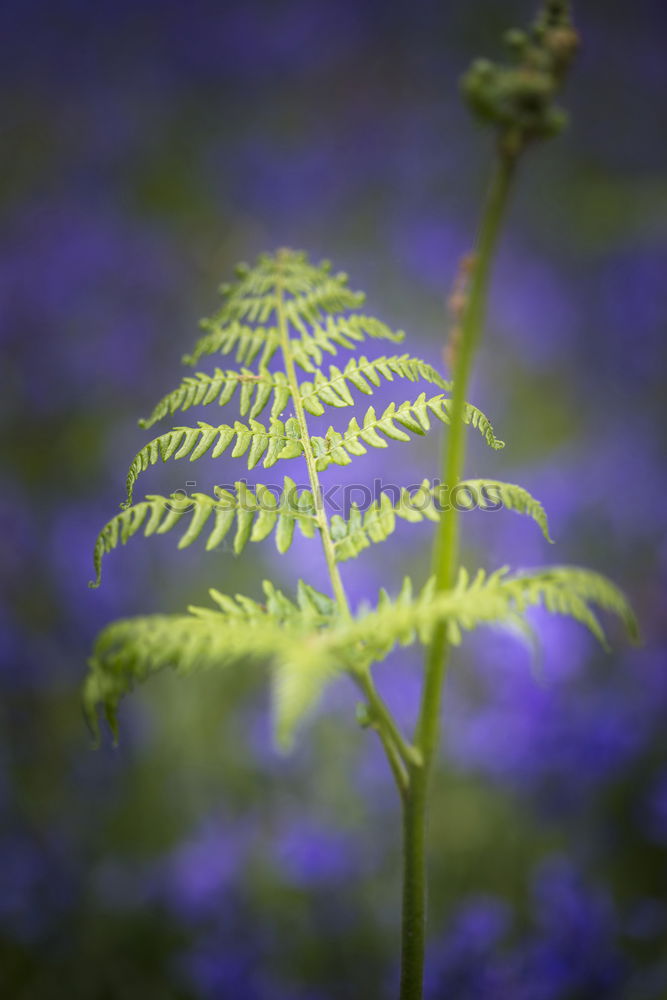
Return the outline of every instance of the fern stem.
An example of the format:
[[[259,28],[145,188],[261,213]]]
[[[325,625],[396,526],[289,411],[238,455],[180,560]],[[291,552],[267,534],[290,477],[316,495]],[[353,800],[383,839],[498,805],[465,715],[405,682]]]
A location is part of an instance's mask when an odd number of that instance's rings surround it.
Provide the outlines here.
[[[341,611],[345,617],[350,618],[349,604],[338,567],[334,543],[331,534],[326,510],[324,506],[319,479],[299,387],[289,335],[289,326],[285,309],[284,290],[278,277],[276,310],[285,370],[293,401],[314,501],[317,522],[334,596]],[[368,671],[356,671],[353,675],[367,699],[370,713],[373,718],[401,796],[405,794],[407,783],[407,764],[420,759],[415,748],[409,746],[400,733],[387,707],[375,687],[373,680]]]
[[[409,774],[394,744],[379,724],[376,728],[386,756],[400,796],[404,801],[409,791]]]
[[[426,919],[426,825],[430,775],[438,745],[441,700],[448,656],[447,628],[443,625],[436,630],[427,652],[422,702],[415,742],[423,757],[422,767],[410,767],[410,788],[404,802],[404,861],[401,974],[400,1000],[422,1000]],[[477,238],[475,260],[454,368],[454,381],[449,433],[445,445],[443,482],[452,490],[462,479],[465,457],[465,425],[463,420],[466,397],[474,359],[483,328],[491,267],[514,173],[518,149],[507,143],[500,148],[498,161],[489,191]],[[459,564],[459,513],[453,505],[441,515],[434,550],[434,571],[438,590],[450,589],[454,584]]]
[[[336,560],[334,545],[322,496],[320,484],[303,405],[301,398],[290,341],[288,323],[285,310],[284,290],[278,277],[277,286],[277,316],[283,357],[287,379],[291,392],[297,419],[315,507],[317,522],[334,596],[341,611],[346,617],[350,616],[349,605]]]
[[[404,765],[409,766],[420,767],[422,762],[422,754],[403,737],[388,708],[376,689],[369,671],[363,670],[355,674],[360,688],[367,699],[372,718],[381,731],[385,732],[391,741]]]
[[[444,466],[444,481],[452,491],[462,478],[465,458],[466,426],[463,419],[474,358],[483,329],[491,268],[513,176],[516,157],[511,151],[501,150],[496,171],[492,180],[478,237],[469,297],[463,320],[458,356],[455,362],[449,434],[445,438],[443,462]],[[454,585],[459,559],[459,512],[454,504],[443,512],[437,534],[434,553],[434,569],[438,589],[449,589]]]

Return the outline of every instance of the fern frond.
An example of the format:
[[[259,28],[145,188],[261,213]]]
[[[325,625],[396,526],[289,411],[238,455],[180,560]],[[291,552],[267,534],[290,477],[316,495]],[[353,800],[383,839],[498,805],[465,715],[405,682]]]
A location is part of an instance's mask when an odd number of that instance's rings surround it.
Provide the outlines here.
[[[279,497],[261,483],[250,489],[242,480],[235,483],[234,493],[215,486],[215,498],[198,492],[187,498],[175,493],[169,497],[154,495],[122,511],[107,523],[98,536],[94,557],[97,579],[93,585],[99,585],[102,556],[144,528],[144,535],[164,534],[192,516],[187,530],[177,546],[184,549],[210,529],[206,550],[213,550],[223,542],[236,521],[233,550],[238,555],[248,541],[261,541],[275,531],[277,551],[284,553],[290,547],[296,522],[306,537],[313,537],[316,529],[317,515],[312,492],[306,489],[299,493],[293,480],[286,476]],[[382,542],[396,529],[397,518],[413,523],[439,520],[440,512],[436,500],[439,489],[426,480],[415,490],[402,489],[396,501],[385,492],[364,512],[354,503],[347,518],[334,514],[330,519],[329,525],[337,561],[342,562],[355,557],[372,543]],[[546,519],[540,504],[521,488],[488,480],[468,480],[460,485],[473,487],[476,496],[483,496],[487,487],[510,487],[503,491],[503,503],[534,518],[549,538]],[[511,504],[507,498],[511,492]]]
[[[275,255],[263,255],[253,269],[243,265],[236,271],[240,281],[220,286],[224,301],[217,313],[200,324],[205,332],[196,344],[191,354],[184,357],[184,364],[194,364],[204,355],[215,353],[227,354],[236,349],[236,360],[247,365],[260,355],[259,367],[264,369],[278,348],[280,337],[277,321],[278,304],[281,299],[285,318],[289,326],[294,360],[307,372],[315,372],[321,364],[324,353],[337,354],[337,347],[352,349],[366,337],[383,338],[397,342],[403,339],[404,333],[394,331],[377,319],[356,313],[366,297],[349,289],[347,274],[332,274],[328,261],[316,266],[309,263],[305,254],[280,251]]]
[[[280,335],[277,327],[249,326],[237,322],[223,323],[214,319],[203,319],[199,326],[207,332],[196,343],[191,354],[183,355],[183,364],[194,365],[204,356],[216,353],[229,354],[236,349],[236,361],[242,364],[251,364],[261,352],[260,367],[266,366],[278,349],[280,342]]]
[[[554,542],[549,533],[547,517],[542,504],[538,501],[525,489],[517,485],[489,479],[471,479],[460,482],[459,487],[471,490],[473,502],[480,504],[481,509],[500,503],[503,507],[531,517],[539,526],[547,541]]]
[[[199,405],[226,404],[234,398],[238,387],[240,414],[256,418],[265,408],[273,395],[271,417],[278,417],[285,409],[292,395],[284,372],[255,371],[245,368],[239,370],[216,368],[213,374],[201,372],[185,377],[177,388],[163,397],[148,418],[139,421],[140,427],[149,428],[166,416]],[[414,382],[422,379],[450,391],[451,383],[444,379],[430,364],[406,354],[370,360],[366,357],[351,358],[342,370],[334,365],[330,365],[328,375],[317,369],[314,381],[300,384],[300,394],[305,410],[316,416],[325,413],[325,405],[340,407],[354,405],[354,399],[350,391],[350,386],[368,395],[382,383],[382,378],[392,382],[396,376]]]
[[[212,458],[220,457],[235,439],[231,456],[235,458],[247,455],[247,467],[252,470],[263,458],[263,467],[268,468],[281,458],[292,458],[303,454],[303,449],[297,420],[291,416],[286,422],[273,418],[268,428],[258,420],[250,419],[248,425],[236,420],[233,426],[226,424],[215,426],[199,421],[197,427],[177,427],[152,440],[139,451],[132,461],[126,480],[126,507],[132,503],[134,485],[142,472],[159,461],[177,460],[187,456],[193,462],[209,452]]]
[[[434,416],[443,423],[450,423],[449,411],[452,401],[439,394],[428,399],[423,392],[414,402],[406,401],[398,405],[391,403],[378,417],[373,407],[367,409],[361,427],[356,418],[352,418],[343,434],[330,427],[325,436],[314,436],[311,441],[318,471],[325,469],[332,463],[343,465],[349,464],[353,456],[367,454],[366,445],[383,448],[388,446],[388,442],[380,436],[380,432],[392,440],[409,441],[410,437],[406,430],[423,436],[430,428],[430,415]],[[467,403],[463,420],[478,429],[491,448],[498,449],[504,447],[504,443],[495,437],[491,423],[485,415],[475,407]]]
[[[353,349],[367,337],[387,339],[398,344],[404,339],[403,331],[394,331],[384,323],[372,317],[356,314],[344,317],[330,315],[323,326],[321,322],[313,322],[309,328],[304,321],[297,316],[296,322],[291,316],[295,309],[287,311],[293,327],[299,334],[299,338],[291,338],[291,349],[295,361],[306,372],[315,373],[322,364],[324,353],[336,355],[338,347]]]
[[[393,502],[388,494],[384,493],[363,513],[356,505],[352,505],[348,520],[334,514],[330,520],[330,528],[338,562],[355,557],[372,542],[382,542],[395,530],[397,518],[416,523],[424,520],[437,521],[440,515],[439,495],[440,489],[425,479],[417,489],[411,492],[406,489],[401,490],[397,501]],[[546,515],[541,505],[523,488],[493,480],[463,480],[459,486],[470,488],[475,503],[484,502],[496,504],[500,500],[503,506],[532,517],[538,524],[546,538],[550,541]]]
[[[212,589],[211,595],[218,609],[192,607],[187,615],[158,615],[121,620],[110,625],[101,632],[95,644],[84,689],[84,707],[92,728],[98,733],[97,710],[102,705],[113,732],[117,735],[116,712],[120,699],[136,685],[158,671],[171,667],[183,675],[204,669],[225,667],[231,663],[247,659],[271,662],[275,671],[274,715],[278,739],[284,746],[288,743],[296,725],[315,704],[327,679],[338,670],[326,652],[319,649],[319,640],[324,628],[334,622],[338,613],[332,600],[300,581],[295,603],[267,582],[263,583],[266,603],[262,604],[241,595],[231,598]]]
[[[303,535],[311,539],[316,531],[317,514],[312,491],[305,489],[299,492],[293,480],[285,475],[282,491],[277,497],[268,486],[258,483],[252,490],[242,481],[235,482],[233,491],[215,487],[213,496],[197,492],[189,496],[174,494],[170,496],[149,495],[142,501],[122,510],[103,527],[96,541],[93,558],[96,577],[89,586],[99,587],[103,556],[142,530],[145,537],[168,533],[178,525],[188,524],[178,543],[178,549],[186,548],[207,532],[206,551],[212,551],[223,543],[234,525],[235,529],[232,547],[235,554],[241,554],[248,541],[259,542],[274,533],[276,546],[280,554],[289,550],[297,522]]]
[[[212,319],[216,323],[246,319],[252,322],[265,322],[277,309],[279,292],[284,296],[288,319],[298,324],[306,320],[315,324],[321,316],[358,308],[364,300],[365,294],[351,291],[348,286],[348,276],[342,272],[332,275],[330,263],[325,261],[318,266],[310,264],[305,254],[282,249],[274,255],[263,254],[252,269],[242,264],[237,269],[238,282],[221,285],[220,291],[225,301]]]
[[[382,590],[377,607],[338,627],[336,641],[342,651],[360,643],[372,660],[383,660],[396,643],[407,645],[418,640],[428,645],[436,627],[444,622],[447,626],[448,641],[454,645],[460,644],[463,631],[470,631],[483,624],[495,624],[523,630],[523,616],[530,607],[541,606],[551,613],[568,616],[587,627],[607,649],[606,637],[591,605],[618,616],[632,641],[638,640],[638,628],[635,616],[625,596],[613,583],[600,574],[576,567],[553,567],[533,572],[510,575],[506,566],[488,575],[480,569],[471,581],[465,568],[461,568],[455,587],[447,591],[436,592],[433,578],[414,599],[411,581],[407,577],[397,599],[393,600]]]
[[[244,321],[261,324],[265,323],[276,313],[278,305],[278,294],[274,291],[269,291],[258,294],[233,294],[228,297],[221,307],[211,319],[212,324],[220,325],[229,322],[235,322]]]
[[[384,659],[396,644],[429,643],[436,627],[445,623],[450,643],[459,644],[464,633],[487,623],[524,630],[523,615],[529,607],[541,605],[553,613],[565,614],[585,625],[604,643],[604,634],[590,604],[619,615],[633,638],[637,636],[636,620],[622,592],[598,573],[571,567],[558,567],[510,576],[505,567],[488,575],[481,569],[472,580],[463,568],[453,589],[437,593],[433,579],[416,595],[408,577],[394,600],[382,589],[376,608],[362,609],[354,619],[341,615],[334,601],[300,582],[296,604],[266,581],[264,605],[239,595],[235,599],[211,590],[217,609],[189,608],[190,615],[137,618],[117,622],[104,629],[96,642],[85,689],[85,705],[93,727],[96,723],[96,706],[103,704],[113,729],[118,700],[137,683],[156,671],[170,666],[183,673],[247,658],[271,661],[274,667],[274,707],[278,740],[285,746],[291,742],[295,727],[317,702],[328,680],[338,673],[363,670],[372,663]]]
[[[95,586],[99,585],[103,555],[137,534],[166,534],[181,524],[180,549],[204,537],[207,550],[215,549],[232,533],[235,553],[273,534],[280,553],[290,548],[297,522],[306,538],[321,530],[334,590],[339,594],[340,584],[332,554],[338,562],[354,557],[371,543],[386,539],[400,518],[414,523],[439,518],[436,489],[426,479],[413,494],[404,488],[394,500],[384,493],[365,513],[353,505],[347,519],[334,514],[328,526],[315,500],[319,487],[316,472],[334,463],[345,465],[371,447],[387,447],[389,440],[407,441],[430,430],[432,419],[449,424],[453,402],[444,395],[452,388],[430,364],[404,353],[371,360],[362,356],[322,371],[323,358],[356,347],[368,337],[400,342],[404,333],[359,312],[364,296],[349,289],[346,274],[332,274],[329,264],[311,265],[306,255],[282,250],[260,258],[255,267],[239,266],[235,282],[221,288],[223,303],[215,316],[203,322],[204,333],[187,362],[214,353],[235,354],[241,370],[218,368],[210,375],[200,371],[186,378],[160,401],[143,425],[148,428],[162,418],[197,405],[226,404],[238,394],[242,422],[175,427],[149,442],[135,457],[128,472],[125,508],[104,526],[94,546]],[[493,623],[526,631],[525,613],[534,605],[572,617],[606,642],[595,609],[616,613],[634,637],[638,628],[622,592],[600,575],[568,566],[510,575],[506,569],[469,578],[463,570],[452,590],[437,591],[433,580],[417,594],[408,579],[395,600],[381,590],[376,606],[351,616],[335,601],[300,582],[295,602],[265,582],[265,603],[210,591],[216,608],[190,608],[187,615],[145,617],[117,622],[100,633],[91,662],[84,698],[91,721],[102,703],[114,728],[117,701],[136,683],[168,665],[183,673],[246,659],[266,661],[272,665],[274,709],[278,739],[287,746],[300,720],[313,708],[330,678],[344,671],[358,675],[400,643],[427,642],[443,624],[450,643],[457,644],[466,630]],[[132,505],[133,486],[141,472],[159,461],[221,456],[229,448],[251,468],[305,455],[311,487],[300,492],[288,476],[278,496],[262,483],[251,489],[240,479],[229,489],[215,488],[214,495],[151,495]],[[439,388],[439,394],[387,406],[379,415],[372,406],[340,432],[330,427],[324,436],[310,436],[302,409],[313,415],[354,404],[354,390],[369,396],[383,381],[423,379]],[[549,538],[544,508],[521,486],[478,479],[461,482],[488,504],[495,501],[533,518]],[[503,447],[484,413],[465,403],[464,418],[494,450]],[[286,371],[269,372],[268,364],[281,345]],[[309,380],[297,385],[292,361],[308,373]],[[298,417],[279,419],[292,399]],[[270,406],[268,425],[256,419]]]
[[[317,371],[313,382],[305,382],[300,385],[300,396],[305,409],[313,415],[318,416],[325,412],[325,405],[339,408],[354,405],[355,401],[350,389],[354,388],[367,395],[372,394],[373,389],[381,385],[382,379],[393,381],[395,377],[407,379],[414,382],[420,379],[436,384],[443,389],[451,391],[451,383],[445,380],[430,364],[407,354],[391,356],[384,356],[371,360],[364,356],[351,358],[342,370],[334,365],[330,365],[328,376],[322,371]]]
[[[352,505],[348,519],[334,514],[330,520],[330,529],[337,561],[341,562],[355,557],[372,543],[382,542],[395,530],[397,517],[412,523],[417,523],[424,520],[437,521],[439,516],[433,497],[434,489],[428,480],[424,480],[418,489],[411,492],[406,489],[402,489],[395,504],[387,493],[383,493],[363,514],[357,505]]]
[[[231,453],[233,458],[248,454],[247,465],[252,470],[263,457],[263,467],[268,468],[280,459],[297,457],[304,452],[297,419],[291,417],[284,423],[278,418],[271,419],[269,428],[251,417],[248,426],[237,420],[233,425],[213,426],[200,420],[197,427],[177,427],[151,441],[138,452],[131,463],[126,482],[126,506],[131,505],[134,485],[142,471],[161,460],[178,459],[189,456],[191,462],[210,452],[212,458],[219,457],[236,437],[236,443]],[[351,457],[366,454],[366,444],[375,447],[387,447],[387,442],[380,434],[395,440],[410,441],[409,435],[396,424],[416,434],[425,434],[430,428],[429,414],[448,424],[451,401],[440,394],[428,399],[423,392],[414,402],[406,401],[398,406],[392,402],[378,417],[373,406],[367,410],[361,426],[354,417],[343,434],[330,427],[325,436],[314,436],[310,439],[318,470],[323,470],[333,463],[344,465],[351,461]],[[466,403],[465,421],[478,429],[490,446],[496,450],[505,444],[495,437],[491,423],[482,411]]]
[[[635,614],[622,591],[605,576],[590,570],[568,566],[553,566],[531,573],[520,573],[508,581],[508,586],[520,591],[521,597],[515,596],[518,606],[527,607],[536,604],[543,604],[550,612],[568,615],[587,625],[606,647],[606,640],[599,624],[588,608],[591,604],[606,612],[613,614],[620,619],[632,641],[639,641],[639,629]]]
[[[259,256],[254,267],[242,262],[235,267],[236,282],[221,284],[219,291],[227,299],[258,296],[277,291],[279,284],[281,289],[291,295],[307,294],[315,289],[330,277],[332,266],[330,261],[325,260],[313,265],[305,252],[283,248],[275,254],[264,253]]]
[[[363,650],[368,664],[383,660],[396,644],[407,646],[418,640],[425,645],[429,642],[437,626],[444,623],[447,627],[448,639],[452,644],[460,643],[462,629],[471,630],[484,623],[515,624],[520,619],[507,596],[499,589],[498,584],[505,570],[500,570],[488,577],[481,570],[471,582],[466,571],[461,570],[456,586],[452,590],[436,593],[434,577],[430,579],[421,591],[415,594],[411,580],[406,577],[398,597],[392,600],[382,588],[376,608],[363,610],[349,623],[339,625],[332,639],[342,650],[358,647]]]
[[[601,626],[590,604],[619,616],[632,640],[637,638],[637,625],[633,612],[621,591],[599,573],[571,567],[556,567],[535,572],[510,576],[506,567],[488,575],[481,569],[471,581],[465,569],[461,569],[456,586],[448,591],[436,592],[432,578],[417,596],[412,597],[412,583],[406,578],[400,596],[394,601],[382,590],[377,607],[339,625],[332,639],[338,646],[338,656],[358,644],[370,662],[383,660],[396,644],[407,645],[417,641],[428,645],[437,626],[446,623],[449,643],[460,644],[463,631],[470,631],[483,624],[494,624],[523,630],[523,615],[529,607],[542,606],[550,612],[569,616],[585,626],[606,646],[606,640]]]
[[[298,294],[285,301],[285,314],[288,322],[301,334],[309,334],[308,325],[317,326],[324,316],[356,309],[362,305],[365,299],[364,293],[351,291],[347,286],[347,275],[342,273],[332,277],[326,277],[310,291],[304,294]],[[336,334],[337,323],[327,324],[327,335],[331,340]]]
[[[179,411],[185,411],[196,405],[209,405],[215,403],[221,406],[231,401],[239,387],[239,408],[242,416],[257,417],[265,408],[273,395],[271,417],[276,419],[283,411],[292,397],[284,372],[271,373],[265,370],[256,373],[243,367],[240,371],[216,369],[212,375],[201,372],[185,377],[177,388],[165,396],[157,405],[150,416],[139,421],[140,427],[149,428],[166,416]]]

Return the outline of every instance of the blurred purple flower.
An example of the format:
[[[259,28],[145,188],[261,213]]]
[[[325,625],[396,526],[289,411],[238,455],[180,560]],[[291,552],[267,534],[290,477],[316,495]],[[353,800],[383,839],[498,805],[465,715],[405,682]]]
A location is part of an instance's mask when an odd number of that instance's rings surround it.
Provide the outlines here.
[[[612,997],[621,986],[625,969],[618,945],[617,917],[610,898],[604,891],[586,886],[579,873],[567,859],[554,857],[547,860],[538,868],[533,885],[535,915],[537,930],[527,941],[522,950],[522,975],[531,985],[530,1000],[556,1000],[567,996]]]
[[[551,369],[555,364],[566,365],[570,357],[579,323],[575,304],[567,279],[563,273],[514,244],[501,253],[494,279],[490,313],[493,317],[493,327],[511,348],[521,363],[538,371]]]
[[[664,245],[631,247],[609,255],[597,273],[597,286],[592,297],[594,314],[592,328],[596,333],[599,347],[598,362],[606,379],[622,376],[624,395],[631,389],[631,380],[639,380],[642,384],[642,392],[646,391],[647,382],[660,379],[660,369],[655,360],[664,355],[664,318],[667,313],[667,290],[664,279],[665,263]]]
[[[135,381],[144,379],[167,314],[173,324],[173,292],[176,261],[165,235],[127,222],[112,212],[66,200],[28,205],[9,227],[0,264],[0,327],[4,332],[10,359],[19,377],[16,408],[28,410],[34,415],[71,410],[73,403],[89,406],[112,391],[124,390]]]
[[[507,905],[491,897],[473,897],[456,913],[452,925],[446,930],[441,941],[435,942],[430,946],[424,995],[434,1000],[450,995],[460,1000],[498,1000],[502,997],[509,999],[510,994],[506,992],[508,968],[503,958],[497,954],[499,946],[510,929],[511,913]]]
[[[218,816],[210,819],[194,834],[180,843],[157,863],[152,876],[157,898],[176,914],[189,920],[199,921],[216,914],[226,894],[242,883],[246,864],[254,842],[253,829],[251,822],[227,824]]]
[[[292,884],[301,888],[319,888],[338,883],[357,874],[362,870],[368,875],[368,868],[360,854],[359,834],[345,833],[330,826],[325,826],[301,816],[290,816],[284,829],[279,833],[275,848],[275,858],[282,877]]]

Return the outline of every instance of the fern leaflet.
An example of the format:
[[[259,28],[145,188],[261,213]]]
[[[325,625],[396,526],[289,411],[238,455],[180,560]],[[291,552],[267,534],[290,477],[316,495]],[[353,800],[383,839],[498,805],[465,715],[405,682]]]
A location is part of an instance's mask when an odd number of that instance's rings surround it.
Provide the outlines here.
[[[210,452],[212,459],[221,456],[236,438],[231,456],[237,458],[247,454],[247,467],[252,470],[263,458],[263,466],[268,469],[280,459],[294,458],[303,454],[303,444],[297,419],[291,417],[284,423],[278,418],[271,419],[269,428],[251,417],[247,425],[238,420],[232,425],[213,426],[201,420],[196,427],[177,427],[152,440],[139,451],[132,461],[126,480],[126,505],[132,504],[134,486],[140,474],[158,461],[176,460],[189,456],[191,462]],[[422,393],[414,403],[406,401],[398,406],[392,402],[378,417],[373,407],[369,407],[360,426],[356,418],[352,418],[345,432],[341,433],[330,427],[325,436],[313,436],[310,441],[318,472],[333,464],[348,465],[353,457],[366,454],[366,446],[386,448],[388,443],[379,432],[394,440],[409,441],[410,437],[401,427],[421,435],[430,429],[429,413],[444,423],[448,423],[450,401],[440,394],[429,399]],[[477,428],[491,448],[501,449],[505,443],[496,438],[488,418],[476,408],[467,403],[466,422]]]
[[[188,497],[177,493],[170,496],[150,495],[143,501],[126,507],[106,524],[98,536],[94,554],[95,580],[90,585],[100,585],[102,556],[143,529],[144,536],[167,533],[190,518],[187,529],[178,543],[178,548],[188,547],[209,529],[206,551],[217,549],[225,540],[235,522],[236,526],[232,548],[235,554],[242,552],[248,541],[260,542],[274,532],[277,550],[283,554],[290,547],[296,522],[304,536],[314,538],[317,525],[317,512],[312,491],[305,489],[299,492],[293,480],[285,475],[281,495],[261,483],[250,489],[243,480],[235,482],[233,493],[220,487],[214,487],[214,497],[197,492]],[[384,541],[395,529],[397,518],[412,523],[439,519],[439,489],[426,480],[415,490],[402,489],[395,501],[385,492],[363,512],[353,503],[347,519],[335,513],[329,520],[336,560],[342,562],[355,557],[372,543]],[[496,491],[506,507],[533,517],[549,540],[546,516],[541,505],[523,488],[493,480],[466,480],[459,485],[473,489],[473,496],[492,499],[490,490]]]
[[[481,509],[490,506],[494,507],[499,502],[505,508],[530,516],[539,526],[546,540],[553,543],[549,533],[547,517],[543,506],[524,488],[517,485],[489,479],[469,479],[462,481],[459,485],[459,496],[461,489],[470,491],[472,502],[478,504],[481,498]]]
[[[424,380],[436,384],[447,391],[451,391],[451,383],[447,382],[430,364],[406,354],[388,357],[384,356],[371,360],[363,356],[358,359],[353,357],[342,370],[333,365],[330,366],[328,376],[318,371],[313,382],[302,383],[300,387],[301,398],[305,409],[312,415],[319,416],[325,412],[325,405],[339,408],[354,405],[355,401],[350,391],[350,386],[367,395],[372,394],[373,388],[381,385],[382,378],[392,382],[395,377],[405,378],[411,381]]]
[[[236,349],[236,361],[243,364],[251,364],[261,352],[261,367],[265,367],[277,351],[280,338],[276,327],[252,327],[235,322],[221,326],[211,320],[202,320],[201,327],[207,331],[198,341],[191,354],[183,355],[183,364],[194,365],[204,356],[216,353],[227,355]]]
[[[452,402],[440,394],[428,399],[423,392],[413,403],[406,401],[398,405],[391,403],[378,417],[373,407],[368,408],[361,424],[353,417],[342,435],[331,426],[324,437],[314,436],[311,440],[318,470],[323,470],[333,463],[343,465],[351,463],[352,457],[367,454],[366,445],[384,448],[389,445],[379,432],[394,440],[409,441],[410,437],[406,430],[423,436],[431,427],[429,413],[445,424],[449,422],[449,409]],[[465,422],[477,428],[489,446],[495,449],[503,448],[505,443],[496,438],[491,424],[487,417],[477,408],[467,404],[465,414]]]
[[[184,378],[178,387],[163,397],[149,417],[139,421],[140,427],[149,428],[165,417],[179,411],[185,411],[196,405],[227,404],[234,398],[239,387],[239,408],[241,415],[256,418],[266,407],[272,395],[271,418],[278,418],[291,400],[291,391],[283,372],[255,371],[243,367],[240,371],[216,368],[212,375],[202,372]],[[334,365],[330,365],[328,375],[317,369],[314,382],[303,382],[300,386],[300,397],[305,409],[312,415],[319,416],[325,412],[325,405],[337,408],[354,405],[354,399],[350,391],[350,386],[368,395],[385,379],[392,382],[395,377],[416,381],[421,378],[449,391],[451,386],[430,364],[405,354],[368,360],[365,356],[350,359],[342,370]]]
[[[233,426],[225,425],[214,426],[200,421],[197,427],[178,427],[150,441],[134,458],[128,472],[126,483],[126,506],[132,503],[134,485],[140,474],[150,466],[161,460],[165,462],[172,458],[176,460],[189,456],[191,463],[209,452],[211,458],[218,458],[236,440],[230,456],[234,458],[247,455],[247,467],[252,470],[263,458],[263,466],[268,469],[280,459],[297,457],[303,453],[303,447],[296,418],[289,418],[285,423],[278,419],[272,419],[268,428],[260,422],[250,418],[248,425],[236,420]]]
[[[165,534],[184,522],[188,522],[188,528],[177,543],[180,550],[194,543],[205,531],[209,532],[205,548],[209,552],[222,545],[235,523],[236,525],[232,547],[235,554],[242,552],[248,541],[259,542],[274,533],[277,550],[282,554],[290,547],[296,522],[305,537],[313,538],[316,528],[317,514],[312,492],[307,489],[299,491],[291,478],[286,476],[279,497],[267,486],[258,483],[252,490],[242,481],[235,482],[233,492],[216,486],[214,497],[199,492],[186,497],[177,493],[170,496],[149,495],[142,501],[124,509],[105,525],[98,536],[94,552],[95,579],[90,585],[96,588],[100,583],[103,556],[142,530],[145,537]]]
[[[266,367],[280,345],[280,333],[276,324],[279,300],[284,297],[284,311],[292,330],[294,359],[305,371],[314,372],[322,362],[323,352],[337,354],[337,346],[352,349],[366,337],[387,339],[397,342],[403,339],[403,333],[394,331],[377,319],[356,313],[364,300],[363,293],[352,292],[347,286],[348,280],[344,273],[331,275],[328,262],[313,267],[302,255],[286,251],[262,257],[254,270],[241,265],[237,272],[238,282],[221,286],[224,303],[214,316],[201,322],[204,332],[190,355],[184,356],[184,364],[195,364],[202,356],[214,353],[227,354],[236,349],[236,360],[247,365],[260,355],[259,367]]]
[[[98,735],[97,710],[101,704],[113,732],[117,735],[116,713],[119,700],[137,684],[157,671],[170,667],[184,675],[204,669],[218,668],[243,659],[254,659],[277,664],[274,714],[279,742],[288,743],[291,729],[305,712],[314,705],[333,666],[328,657],[316,656],[313,670],[320,679],[319,685],[307,684],[308,695],[300,684],[298,693],[290,689],[289,671],[303,675],[304,669],[309,669],[310,647],[316,646],[319,631],[337,615],[332,600],[300,581],[295,603],[268,583],[264,583],[265,603],[261,604],[242,595],[233,599],[212,590],[211,595],[219,610],[192,607],[187,615],[157,615],[120,620],[106,627],[96,641],[84,690],[84,707],[92,729]],[[300,709],[295,716],[295,697]]]
[[[433,579],[416,595],[407,577],[396,600],[381,591],[376,608],[362,609],[353,619],[342,616],[331,599],[300,583],[296,604],[265,581],[266,605],[238,595],[235,599],[211,591],[219,609],[190,608],[190,616],[152,616],[113,623],[101,633],[94,650],[85,695],[87,711],[92,719],[97,705],[103,703],[113,725],[118,701],[133,685],[158,670],[171,665],[184,673],[249,657],[273,663],[278,716],[276,724],[281,745],[288,745],[301,718],[316,704],[327,681],[338,673],[362,671],[374,662],[384,660],[395,644],[428,643],[437,625],[447,623],[449,641],[459,645],[463,633],[482,625],[521,626],[523,613],[531,606],[543,606],[549,611],[570,616],[591,630],[604,645],[605,637],[591,604],[620,616],[632,639],[637,637],[636,620],[622,592],[599,574],[573,567],[556,567],[529,573],[510,575],[505,567],[489,575],[480,570],[472,580],[463,569],[453,590],[436,593]]]
[[[343,561],[356,556],[372,542],[382,542],[395,530],[397,517],[415,524],[424,520],[437,521],[440,515],[440,489],[425,479],[419,487],[411,492],[405,488],[400,491],[395,503],[385,491],[364,513],[356,506],[352,505],[348,520],[336,515],[331,518],[331,531],[338,560]],[[493,480],[464,480],[459,487],[470,489],[473,502],[491,502],[495,505],[499,499],[503,507],[530,516],[540,527],[546,539],[550,541],[547,519],[542,505],[523,488]]]
[[[140,427],[149,428],[166,416],[179,411],[185,411],[193,406],[217,403],[222,406],[230,402],[239,388],[239,409],[242,416],[256,417],[264,410],[273,394],[274,399],[271,410],[271,417],[276,419],[283,411],[292,397],[284,373],[263,371],[257,373],[243,367],[240,371],[216,369],[212,376],[202,372],[184,378],[179,386],[163,398],[154,409],[150,417],[139,421]]]
[[[533,572],[510,575],[506,567],[488,575],[481,569],[471,581],[466,570],[461,568],[456,586],[451,591],[435,592],[432,579],[414,599],[411,581],[407,578],[397,601],[392,601],[383,591],[377,607],[358,617],[345,628],[346,634],[343,644],[361,642],[373,660],[383,660],[396,643],[407,646],[418,639],[423,644],[427,644],[439,622],[447,621],[449,641],[455,645],[460,644],[462,631],[469,631],[481,624],[517,625],[528,608],[541,605],[551,612],[569,616],[585,626],[606,646],[606,640],[600,624],[590,604],[619,616],[632,640],[637,640],[638,631],[634,614],[621,591],[600,574],[575,567],[554,567]]]

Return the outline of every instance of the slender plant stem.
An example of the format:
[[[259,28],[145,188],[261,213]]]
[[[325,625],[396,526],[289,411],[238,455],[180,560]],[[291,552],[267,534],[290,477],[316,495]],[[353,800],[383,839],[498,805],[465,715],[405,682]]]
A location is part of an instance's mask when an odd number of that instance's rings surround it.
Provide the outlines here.
[[[281,341],[281,347],[288,384],[290,388],[316,511],[316,518],[334,596],[341,612],[346,617],[350,617],[349,604],[336,559],[335,549],[322,496],[320,484],[295,368],[284,302],[284,290],[279,278],[277,285],[277,317]],[[402,736],[388,708],[377,691],[369,671],[365,668],[354,671],[353,677],[367,699],[369,716],[380,737],[401,797],[405,794],[408,781],[407,763],[418,764],[422,757]]]
[[[336,560],[335,550],[323,501],[315,459],[312,448],[298,382],[290,343],[288,323],[285,312],[283,288],[279,281],[277,291],[277,316],[281,341],[281,346],[288,384],[290,388],[307,468],[311,490],[313,494],[317,521],[324,553],[335,599],[342,613],[346,616],[350,615],[349,605]]]
[[[427,651],[422,702],[415,743],[422,756],[422,766],[411,767],[409,789],[403,800],[403,860],[404,864],[400,1000],[422,1000],[426,917],[426,825],[430,775],[438,743],[442,691],[448,657],[447,631],[444,623],[436,631]],[[474,359],[483,328],[491,267],[508,198],[517,152],[509,147],[501,149],[479,229],[468,300],[464,313],[453,373],[454,379],[449,433],[445,444],[443,481],[451,492],[462,479],[465,456],[465,402]],[[459,522],[457,509],[451,504],[442,513],[434,550],[434,571],[438,590],[445,590],[454,586],[459,564]]]
[[[383,728],[392,740],[401,759],[405,765],[420,766],[422,760],[421,753],[403,737],[386,705],[375,688],[369,671],[358,671],[357,677],[359,685],[366,697],[375,722]]]
[[[404,800],[409,790],[409,773],[394,744],[380,725],[376,725],[376,729],[387,759],[401,799]]]

